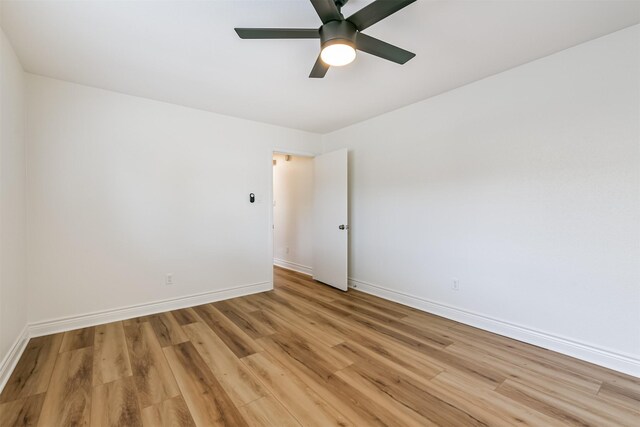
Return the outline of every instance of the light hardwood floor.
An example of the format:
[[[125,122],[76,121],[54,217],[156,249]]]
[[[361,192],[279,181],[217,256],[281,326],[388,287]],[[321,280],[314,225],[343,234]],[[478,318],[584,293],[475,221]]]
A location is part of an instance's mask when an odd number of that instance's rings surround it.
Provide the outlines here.
[[[617,425],[640,426],[640,380],[594,365],[351,290],[346,294],[310,280],[307,276],[275,268],[275,290],[241,298],[32,339],[0,397],[0,426],[74,426],[78,425],[107,426],[358,426],[577,425],[610,426]]]

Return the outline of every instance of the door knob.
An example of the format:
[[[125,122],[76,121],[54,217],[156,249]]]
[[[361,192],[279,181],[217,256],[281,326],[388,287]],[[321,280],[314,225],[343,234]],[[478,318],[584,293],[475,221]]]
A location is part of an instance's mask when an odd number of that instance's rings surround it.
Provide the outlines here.
[[[344,229],[348,230],[350,228],[348,227],[350,226],[346,225],[343,224],[339,226],[340,231],[341,230],[346,230]]]

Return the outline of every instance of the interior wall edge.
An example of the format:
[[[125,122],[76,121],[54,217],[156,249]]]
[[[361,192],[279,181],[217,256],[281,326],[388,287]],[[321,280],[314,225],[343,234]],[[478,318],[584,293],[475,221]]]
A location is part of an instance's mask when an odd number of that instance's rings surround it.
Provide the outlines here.
[[[640,359],[628,354],[623,354],[589,344],[573,340],[529,327],[515,324],[486,315],[465,310],[445,304],[397,291],[375,284],[370,283],[353,278],[349,278],[349,287],[388,300],[412,307],[419,310],[510,338],[529,344],[537,346],[636,377],[640,378]]]
[[[26,206],[25,202],[26,170],[26,128],[25,73],[22,65],[3,29],[0,28],[0,125],[0,361],[0,391],[20,356],[26,343],[24,337],[27,326],[26,263]]]
[[[26,323],[23,329],[16,339],[8,352],[0,363],[0,393],[1,393],[22,355],[30,338],[29,333],[29,328]]]

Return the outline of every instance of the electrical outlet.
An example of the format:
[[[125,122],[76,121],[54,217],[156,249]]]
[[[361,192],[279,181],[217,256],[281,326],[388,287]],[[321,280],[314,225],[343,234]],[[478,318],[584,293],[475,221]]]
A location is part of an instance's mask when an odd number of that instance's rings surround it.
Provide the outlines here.
[[[165,284],[169,286],[169,285],[173,285],[174,283],[173,279],[173,275],[170,273],[168,273],[167,275],[166,273]]]
[[[454,291],[458,291],[460,290],[459,281],[458,279],[453,279],[452,284],[452,288]]]

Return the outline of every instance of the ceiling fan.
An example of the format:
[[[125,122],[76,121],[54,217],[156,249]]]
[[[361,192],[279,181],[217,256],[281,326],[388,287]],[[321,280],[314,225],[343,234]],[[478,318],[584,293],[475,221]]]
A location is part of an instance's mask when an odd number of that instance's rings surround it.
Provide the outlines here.
[[[400,64],[404,64],[415,56],[415,54],[362,33],[367,28],[416,1],[417,0],[377,0],[347,18],[342,15],[341,9],[349,0],[310,0],[317,13],[322,21],[323,25],[316,29],[270,28],[234,28],[241,39],[320,39],[321,45],[321,51],[309,76],[311,78],[323,78],[327,72],[330,66],[342,66],[350,63],[356,58],[356,49]]]

